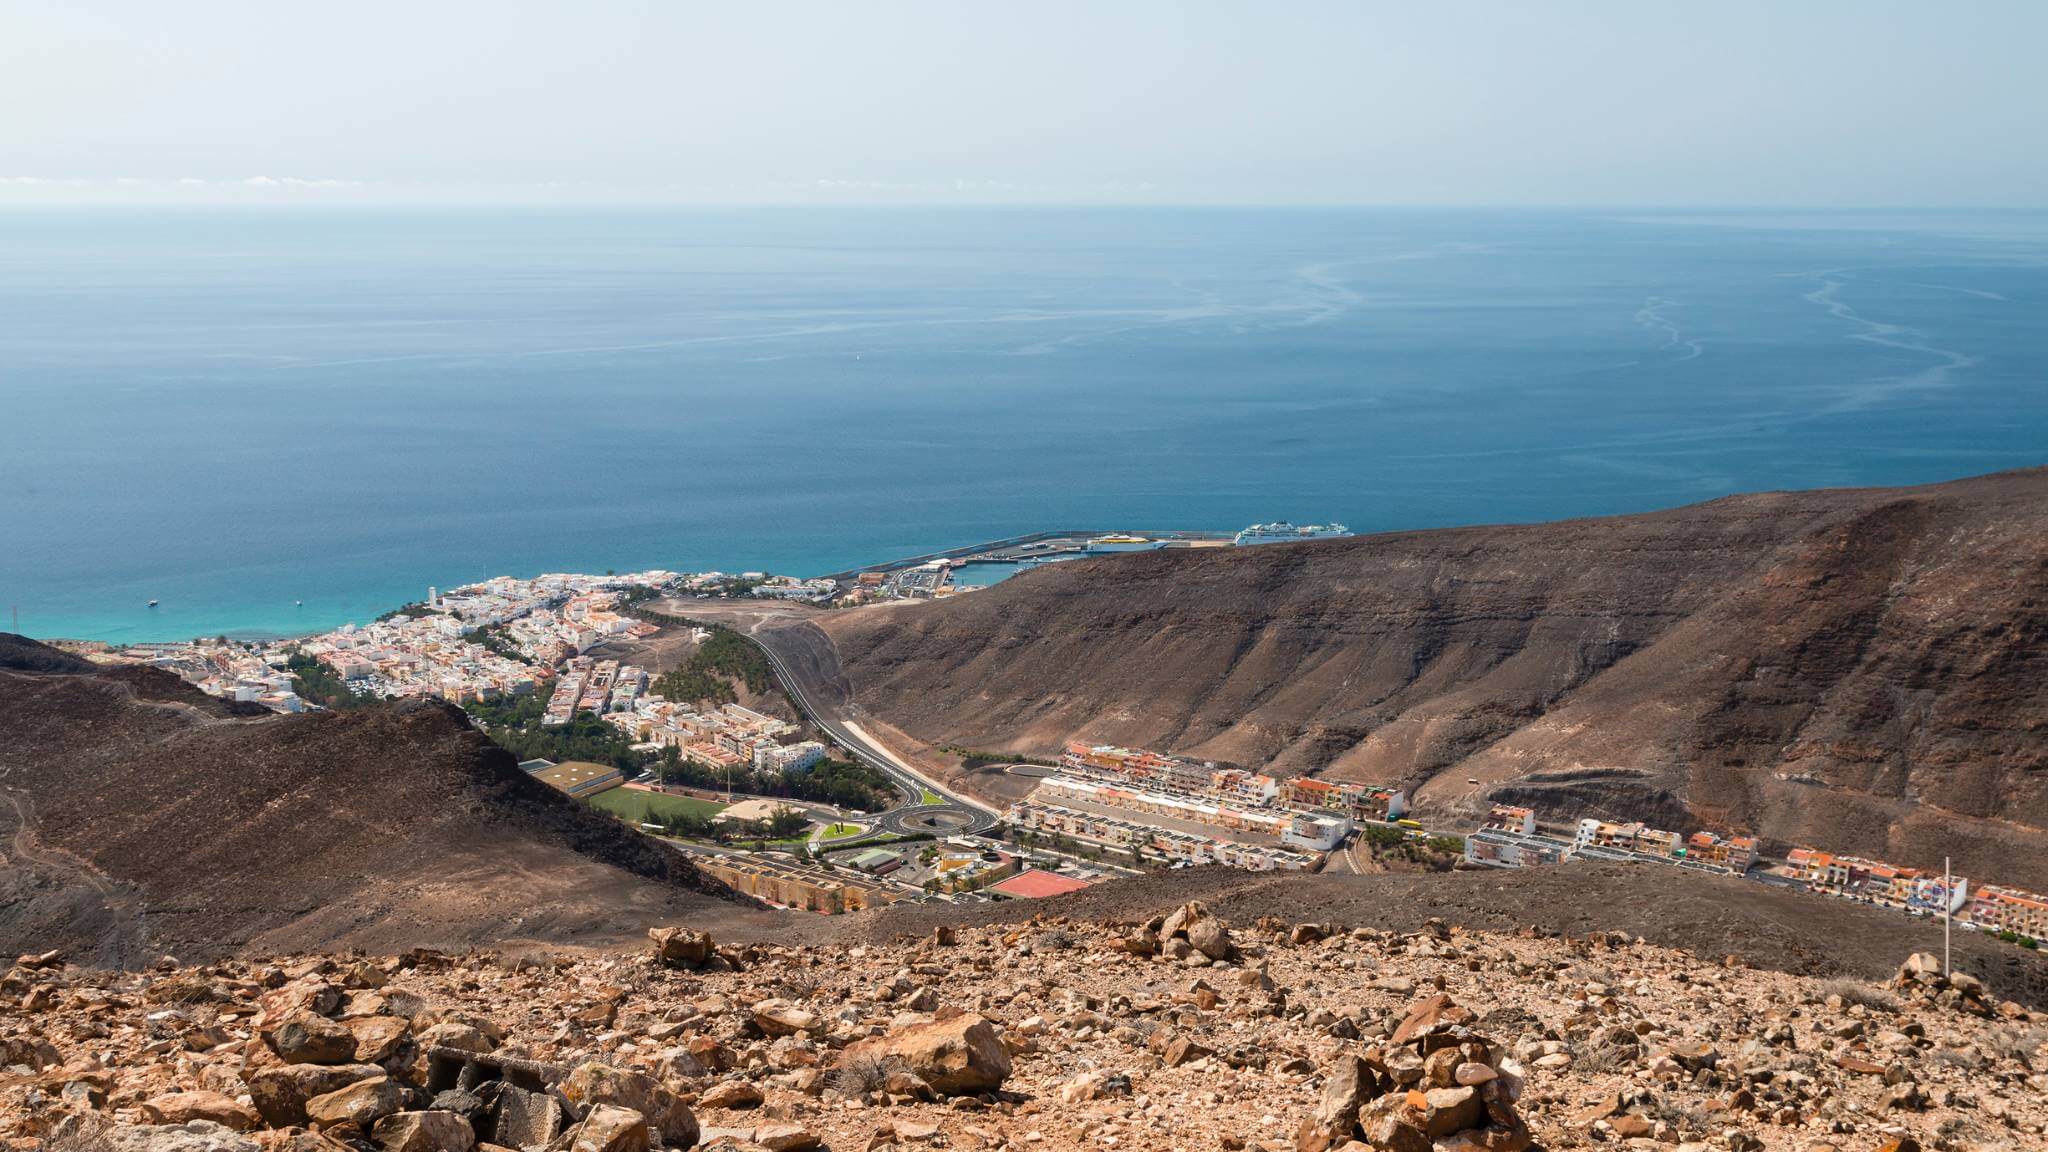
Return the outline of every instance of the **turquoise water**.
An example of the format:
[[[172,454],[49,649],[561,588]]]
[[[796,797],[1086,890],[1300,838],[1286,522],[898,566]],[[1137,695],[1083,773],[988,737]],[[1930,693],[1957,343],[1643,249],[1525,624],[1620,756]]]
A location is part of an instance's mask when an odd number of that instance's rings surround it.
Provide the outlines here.
[[[1329,211],[300,211],[296,210],[0,212],[0,625],[11,608],[31,635],[136,639],[322,629],[487,574],[660,566],[819,572],[1052,526],[1232,528],[1267,520],[1345,521],[1356,531],[1626,512],[1761,488],[1924,482],[2048,460],[2048,217]]]
[[[1055,559],[1022,562],[1002,561],[982,561],[955,566],[952,575],[953,585],[960,587],[987,587],[1044,563],[1063,563],[1089,556],[1125,552],[1154,550],[1164,545],[1155,542],[1136,543],[1108,543],[1092,545],[1081,553],[1066,553]]]

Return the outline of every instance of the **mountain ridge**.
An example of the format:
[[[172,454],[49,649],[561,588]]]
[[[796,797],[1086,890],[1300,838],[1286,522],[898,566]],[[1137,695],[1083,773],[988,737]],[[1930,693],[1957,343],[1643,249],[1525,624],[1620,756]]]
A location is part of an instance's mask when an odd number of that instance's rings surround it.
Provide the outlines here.
[[[102,668],[20,637],[0,635],[0,841],[10,847],[0,871],[0,946],[22,951],[60,946],[115,967],[147,961],[153,949],[202,958],[250,948],[465,945],[516,939],[561,940],[592,932],[630,932],[689,913],[715,920],[742,912],[728,889],[700,875],[687,857],[532,779],[451,705],[414,701],[343,712],[253,716],[152,668]]]
[[[1937,868],[1946,854],[1989,878],[2042,888],[2048,884],[2048,635],[2048,470],[2033,469],[1912,488],[1759,493],[1631,516],[1417,531],[1241,549],[1161,550],[1045,566],[988,589],[934,603],[820,616],[858,705],[923,744],[1045,753],[1071,737],[1154,747],[1273,770],[1408,786],[1426,811],[1469,818],[1492,799],[1532,804],[1554,815],[1592,814],[1729,830]]]

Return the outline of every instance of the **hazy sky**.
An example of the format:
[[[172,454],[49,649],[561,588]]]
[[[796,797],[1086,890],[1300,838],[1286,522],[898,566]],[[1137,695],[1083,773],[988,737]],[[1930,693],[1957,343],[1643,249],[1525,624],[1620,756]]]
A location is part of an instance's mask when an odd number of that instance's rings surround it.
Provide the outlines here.
[[[0,0],[0,202],[124,200],[645,200],[693,202],[2048,205],[2048,0],[1475,2],[1015,3],[522,2],[518,0],[245,0]]]

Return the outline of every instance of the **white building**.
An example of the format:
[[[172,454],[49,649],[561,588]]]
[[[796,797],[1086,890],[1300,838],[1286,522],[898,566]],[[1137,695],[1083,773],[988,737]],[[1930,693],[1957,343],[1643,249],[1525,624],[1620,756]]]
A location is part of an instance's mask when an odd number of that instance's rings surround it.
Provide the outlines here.
[[[1331,851],[1340,845],[1353,829],[1353,823],[1349,819],[1337,816],[1300,813],[1292,816],[1281,838],[1283,842],[1291,846],[1317,852]]]
[[[754,767],[758,770],[788,773],[806,770],[825,759],[826,750],[824,744],[814,741],[807,741],[787,746],[763,744],[756,747],[753,756]]]

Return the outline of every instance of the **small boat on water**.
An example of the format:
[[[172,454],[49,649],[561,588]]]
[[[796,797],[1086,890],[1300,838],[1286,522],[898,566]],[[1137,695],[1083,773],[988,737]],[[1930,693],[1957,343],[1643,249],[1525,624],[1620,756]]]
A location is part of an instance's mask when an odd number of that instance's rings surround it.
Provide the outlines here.
[[[148,608],[156,608],[160,602],[156,599],[153,598],[148,601]]]

